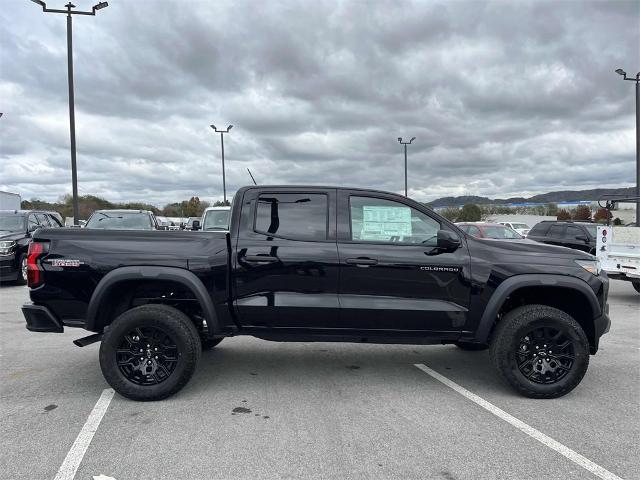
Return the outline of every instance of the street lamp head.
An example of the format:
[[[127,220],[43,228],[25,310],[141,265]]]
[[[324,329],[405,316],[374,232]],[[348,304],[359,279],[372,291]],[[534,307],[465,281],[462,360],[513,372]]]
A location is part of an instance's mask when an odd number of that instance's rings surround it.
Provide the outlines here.
[[[416,138],[417,137],[412,137],[409,143],[412,143]]]
[[[227,129],[227,132],[233,128],[233,125],[229,125]]]
[[[92,8],[95,10],[99,10],[104,8],[108,6],[108,2],[101,2],[97,4]]]
[[[398,137],[398,140],[401,144],[402,140],[402,137]]]
[[[42,0],[31,0],[32,2],[37,4],[41,6],[42,8],[46,8],[46,5],[44,1]]]
[[[213,124],[209,126],[213,129],[215,130],[213,131],[217,131],[217,127],[216,129],[215,124],[214,126]]]
[[[620,68],[619,68],[615,70],[616,73],[622,76],[625,76],[626,74],[626,72]]]

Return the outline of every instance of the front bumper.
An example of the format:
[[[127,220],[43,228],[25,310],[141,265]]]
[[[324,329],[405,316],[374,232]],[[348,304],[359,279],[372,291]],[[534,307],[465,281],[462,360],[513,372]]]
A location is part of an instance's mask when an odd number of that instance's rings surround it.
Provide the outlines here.
[[[62,333],[64,330],[62,323],[51,313],[47,307],[31,304],[26,304],[22,306],[22,311],[26,321],[26,329],[33,332],[49,332]]]
[[[17,280],[20,272],[17,263],[15,253],[11,253],[7,255],[0,255],[0,280]]]

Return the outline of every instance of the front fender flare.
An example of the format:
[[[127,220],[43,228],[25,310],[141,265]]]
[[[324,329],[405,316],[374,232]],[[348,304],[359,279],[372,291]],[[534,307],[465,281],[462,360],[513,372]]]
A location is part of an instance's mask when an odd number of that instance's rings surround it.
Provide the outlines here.
[[[596,295],[586,282],[578,278],[561,275],[549,274],[526,274],[524,275],[518,275],[508,278],[498,286],[492,295],[486,306],[477,329],[474,341],[481,343],[487,343],[489,335],[494,324],[498,313],[509,295],[518,289],[524,287],[530,287],[535,286],[565,288],[579,291],[587,300],[592,312],[592,320],[600,313],[600,306]]]
[[[100,311],[104,301],[108,298],[111,289],[120,282],[139,279],[146,280],[172,281],[183,285],[191,291],[200,305],[209,330],[209,336],[219,332],[219,320],[212,299],[201,280],[191,271],[179,268],[171,267],[145,266],[129,266],[115,269],[108,273],[100,280],[91,297],[86,315],[86,329],[92,331],[102,331]]]

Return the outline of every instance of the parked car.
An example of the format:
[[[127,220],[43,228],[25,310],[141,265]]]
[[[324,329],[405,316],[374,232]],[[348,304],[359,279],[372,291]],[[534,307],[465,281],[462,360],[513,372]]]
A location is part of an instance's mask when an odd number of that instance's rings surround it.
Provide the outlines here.
[[[557,398],[577,387],[586,372],[590,355],[597,352],[600,337],[609,330],[607,276],[600,274],[598,261],[584,252],[535,243],[476,239],[423,205],[403,196],[379,191],[327,187],[255,186],[241,188],[234,197],[229,231],[181,232],[103,232],[87,228],[78,230],[37,230],[29,251],[28,267],[31,303],[23,306],[27,329],[36,332],[62,332],[65,327],[81,327],[94,334],[74,341],[79,347],[101,340],[99,359],[104,378],[120,394],[139,401],[165,398],[179,391],[192,377],[203,348],[211,348],[227,337],[243,334],[274,341],[320,341],[425,344],[454,344],[465,350],[491,349],[491,359],[502,378],[523,395],[535,398]]]
[[[120,210],[100,210],[94,211],[87,221],[84,229],[128,230],[158,230],[158,225],[155,216],[152,211],[119,209]]]
[[[202,225],[202,221],[201,217],[189,217],[184,227],[185,230],[195,231],[196,230],[200,230]]]
[[[527,224],[519,222],[497,222],[497,223],[508,227],[514,230],[521,235],[526,237],[530,230],[530,228]]]
[[[514,240],[523,240],[525,237],[509,227],[498,223],[476,222],[461,222],[456,223],[463,231],[477,238],[503,239]]]
[[[27,281],[27,258],[28,246],[31,241],[31,233],[40,228],[62,228],[61,216],[56,212],[36,210],[0,210],[0,281],[15,281],[24,285]]]
[[[597,224],[591,223],[564,221],[543,221],[533,226],[526,238],[528,238],[543,243],[567,247],[586,252],[591,254],[595,254],[597,229]]]
[[[202,229],[206,231],[213,230],[229,230],[229,219],[231,207],[229,206],[219,206],[217,207],[210,207],[206,208],[202,218]]]

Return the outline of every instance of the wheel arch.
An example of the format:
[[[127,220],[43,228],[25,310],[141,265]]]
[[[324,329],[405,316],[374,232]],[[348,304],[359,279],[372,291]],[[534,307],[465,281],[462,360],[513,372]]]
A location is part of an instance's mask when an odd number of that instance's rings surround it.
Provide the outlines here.
[[[501,313],[505,313],[522,304],[541,304],[557,308],[569,314],[581,325],[589,341],[593,354],[597,349],[598,343],[595,333],[595,318],[599,315],[600,307],[597,296],[586,282],[578,278],[549,274],[530,274],[511,277],[500,284],[491,297],[481,318],[474,341],[483,342],[488,342]]]
[[[118,287],[126,283],[137,280],[143,281],[170,282],[180,285],[190,291],[201,308],[203,316],[207,322],[208,330],[210,336],[218,333],[220,329],[218,318],[212,299],[202,281],[191,271],[179,268],[171,267],[145,266],[131,266],[127,267],[121,267],[111,271],[102,278],[96,287],[91,297],[87,311],[86,322],[86,330],[100,332],[112,320],[108,315],[109,310],[105,308],[118,292]]]

